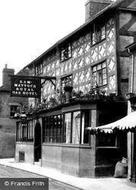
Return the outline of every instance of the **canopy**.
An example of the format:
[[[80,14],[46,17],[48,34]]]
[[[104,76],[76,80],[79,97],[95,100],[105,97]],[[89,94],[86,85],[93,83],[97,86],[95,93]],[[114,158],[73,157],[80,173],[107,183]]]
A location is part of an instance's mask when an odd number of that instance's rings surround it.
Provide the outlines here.
[[[96,129],[92,129],[90,126],[88,129],[88,130],[92,130],[108,133],[112,133],[114,129],[124,130],[127,129],[132,129],[136,127],[136,111],[134,112],[129,113],[127,116],[126,116],[121,119],[109,124],[100,126],[95,128]]]

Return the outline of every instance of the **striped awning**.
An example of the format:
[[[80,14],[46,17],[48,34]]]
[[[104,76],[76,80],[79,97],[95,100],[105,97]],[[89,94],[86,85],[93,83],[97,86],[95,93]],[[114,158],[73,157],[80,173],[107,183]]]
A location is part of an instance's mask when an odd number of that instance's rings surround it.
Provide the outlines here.
[[[88,127],[88,130],[93,131],[98,131],[107,133],[111,133],[115,130],[113,129],[123,130],[127,130],[136,128],[136,111],[130,113],[129,114],[121,119],[118,120],[112,123],[96,127],[97,128],[93,129],[90,127]]]

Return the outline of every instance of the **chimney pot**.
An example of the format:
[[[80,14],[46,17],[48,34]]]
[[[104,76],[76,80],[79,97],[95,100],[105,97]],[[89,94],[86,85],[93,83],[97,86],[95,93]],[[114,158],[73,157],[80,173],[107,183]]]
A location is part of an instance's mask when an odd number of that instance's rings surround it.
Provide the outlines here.
[[[10,75],[14,75],[14,69],[7,68],[7,64],[5,64],[5,68],[3,70],[3,86],[6,86],[4,87],[9,88],[11,83],[10,76]]]

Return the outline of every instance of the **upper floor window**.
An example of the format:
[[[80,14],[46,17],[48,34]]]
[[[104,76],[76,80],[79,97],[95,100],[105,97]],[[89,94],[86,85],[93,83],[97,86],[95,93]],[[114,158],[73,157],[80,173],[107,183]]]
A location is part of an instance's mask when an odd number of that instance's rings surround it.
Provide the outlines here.
[[[39,75],[43,73],[43,64],[40,64],[35,67],[36,75]]]
[[[101,27],[95,27],[97,28],[93,31],[92,36],[92,45],[93,45],[105,39],[106,37],[106,30],[105,25]]]
[[[72,49],[70,44],[66,46],[61,49],[60,56],[60,60],[61,62],[66,60],[72,57]]]
[[[72,75],[67,75],[69,76],[66,76],[62,78],[61,79],[61,87],[62,91],[64,91],[64,87],[67,86],[73,86],[72,81]]]
[[[16,112],[17,114],[19,111],[19,106],[17,105],[11,105],[10,108],[10,117],[14,117]]]
[[[102,86],[107,84],[107,66],[106,62],[106,61],[99,64],[92,67],[93,82],[93,87],[95,88],[98,84],[98,86]]]

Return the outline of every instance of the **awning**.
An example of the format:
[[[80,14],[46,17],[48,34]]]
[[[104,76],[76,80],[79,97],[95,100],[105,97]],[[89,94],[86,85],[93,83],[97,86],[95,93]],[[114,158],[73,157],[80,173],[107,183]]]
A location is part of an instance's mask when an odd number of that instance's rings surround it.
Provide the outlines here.
[[[93,129],[94,128],[89,127],[88,130],[93,131],[98,131],[107,133],[111,133],[115,130],[113,129],[124,130],[128,130],[136,128],[136,111],[134,112],[132,112],[126,116],[121,119],[109,124],[100,126]]]

